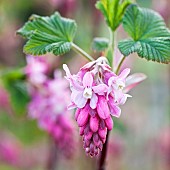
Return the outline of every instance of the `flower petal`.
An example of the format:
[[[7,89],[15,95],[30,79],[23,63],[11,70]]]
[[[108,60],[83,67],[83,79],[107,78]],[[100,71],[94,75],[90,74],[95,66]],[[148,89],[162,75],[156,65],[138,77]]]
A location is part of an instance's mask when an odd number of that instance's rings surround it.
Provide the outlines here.
[[[105,123],[107,128],[109,129],[107,130],[112,130],[113,126],[113,121],[111,117],[110,117],[106,119],[105,118]]]
[[[78,92],[73,100],[75,104],[76,104],[78,108],[83,108],[87,102],[87,98],[86,100],[83,96],[83,94],[84,93],[80,92],[79,93]]]
[[[66,73],[67,78],[70,78],[72,76],[68,67],[66,64],[63,64],[63,68]]]
[[[130,70],[131,69],[127,68],[125,69],[119,74],[119,78],[124,79],[127,77],[130,72]]]
[[[83,66],[80,70],[86,70],[91,68],[96,62],[97,61],[94,61],[90,62]]]
[[[109,85],[108,80],[112,77],[116,77],[118,76],[114,73],[110,71],[108,72],[109,71],[105,71],[105,73],[103,74],[105,74],[104,78],[104,82],[107,82],[105,83]]]
[[[92,132],[97,132],[99,127],[99,120],[98,116],[94,116],[96,117],[90,117],[90,128]]]
[[[105,91],[106,93],[108,90],[108,86],[104,84],[100,84],[96,86],[94,86],[92,87],[93,91],[98,94],[101,95],[103,95]]]
[[[75,89],[81,91],[84,89],[82,85],[78,82],[78,76],[76,75],[71,75],[70,71],[67,65],[65,64],[63,64],[63,69],[65,70],[66,74],[65,78],[70,82],[70,86],[72,86],[71,89],[73,87]]]
[[[79,115],[81,111],[81,109],[77,109],[75,113],[75,120],[77,121]]]
[[[90,101],[90,107],[93,109],[95,109],[97,105],[98,99],[97,95],[94,93],[93,92],[92,97]]]
[[[78,116],[77,121],[77,122],[79,126],[80,127],[84,126],[88,121],[89,113],[90,109],[89,105],[87,105],[82,109],[81,110]]]
[[[126,82],[126,86],[124,90],[123,89],[124,93],[130,92],[129,91],[140,83],[148,77],[144,74],[142,73],[136,73],[134,74],[133,74],[127,77]]]
[[[121,114],[121,109],[117,106],[111,103],[110,103],[109,107],[110,105],[110,112],[112,116],[119,118]]]
[[[121,114],[121,110],[117,105],[119,104],[114,102],[114,98],[111,96],[109,96],[109,102],[108,100],[110,110],[110,114],[115,117],[119,118]]]
[[[76,106],[72,101],[67,107],[68,110],[75,109],[76,107]]]
[[[99,129],[98,133],[100,137],[100,138],[105,139],[107,134],[107,128],[103,128],[105,129]]]
[[[108,106],[107,101],[104,96],[100,96],[98,97],[97,110],[98,114],[100,118],[105,119],[109,117],[110,115],[109,107]]]
[[[80,136],[84,135],[84,130],[86,126],[83,126],[79,128],[79,132]]]
[[[93,77],[91,73],[89,72],[88,72],[84,75],[83,80],[83,86],[86,87],[91,87],[93,82]]]
[[[72,100],[74,104],[74,101],[76,97],[76,96],[81,92],[74,89],[72,89],[71,98],[71,102]]]
[[[78,82],[78,81],[74,76],[75,76],[75,75],[70,78],[70,82],[73,88],[79,91],[83,91],[84,89],[84,88],[81,84],[80,86],[80,82]]]
[[[127,94],[123,94],[123,96],[119,101],[120,106],[121,105],[125,104],[126,101],[128,97],[133,97],[131,95]]]
[[[115,90],[114,93],[114,102],[118,104],[120,104],[121,99],[124,97],[124,92],[123,94],[122,90]]]
[[[117,77],[118,76],[113,76],[109,78],[108,83],[109,88],[112,84],[114,80],[115,81]]]

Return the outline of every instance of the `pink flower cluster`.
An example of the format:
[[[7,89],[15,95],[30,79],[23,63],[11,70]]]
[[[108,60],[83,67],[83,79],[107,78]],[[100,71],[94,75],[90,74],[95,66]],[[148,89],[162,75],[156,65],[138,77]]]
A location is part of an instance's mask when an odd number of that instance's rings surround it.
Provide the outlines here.
[[[47,75],[48,65],[45,58],[37,57],[33,57],[29,56],[29,60],[28,64],[25,69],[25,71],[27,74],[29,85],[29,90],[31,97],[31,101],[28,106],[28,113],[30,117],[37,120],[40,128],[45,130],[54,138],[56,145],[61,151],[65,156],[69,157],[73,153],[74,149],[75,140],[74,139],[74,127],[71,120],[68,115],[69,115],[67,108],[69,94],[68,85],[66,80],[62,78],[60,71],[56,70],[54,74],[54,78],[50,79]]]
[[[130,72],[130,69],[125,69],[118,75],[112,72],[111,67],[107,63],[106,57],[101,57],[94,61],[89,63],[82,67],[79,72],[75,75],[71,75],[71,74],[67,66],[64,63],[63,67],[66,73],[66,78],[70,84],[70,88],[72,92],[71,97],[71,103],[68,107],[69,109],[76,108],[75,118],[80,128],[80,133],[83,137],[84,146],[86,153],[93,157],[99,154],[99,151],[101,151],[104,143],[105,143],[108,130],[112,130],[113,126],[113,121],[111,116],[120,117],[121,112],[120,105],[123,105],[126,101],[128,97],[132,97],[124,92],[127,92],[141,81],[146,78],[144,74],[138,74],[133,76],[129,78],[130,83],[126,81],[128,76]]]
[[[44,83],[47,79],[47,75],[46,75],[48,71],[48,66],[49,68],[47,60],[46,61],[45,57],[38,57],[36,58],[32,56],[27,56],[26,61],[27,59],[27,66],[25,68],[25,72],[29,81],[33,84],[36,85],[36,84],[40,84]]]

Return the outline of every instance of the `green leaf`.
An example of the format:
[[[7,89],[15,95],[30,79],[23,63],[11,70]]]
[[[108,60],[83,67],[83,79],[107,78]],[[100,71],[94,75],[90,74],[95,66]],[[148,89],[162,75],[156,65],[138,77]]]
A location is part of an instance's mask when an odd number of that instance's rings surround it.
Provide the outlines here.
[[[106,21],[108,25],[112,30],[113,31],[115,31],[118,26],[119,26],[122,21],[123,16],[126,9],[131,3],[131,0],[123,0],[125,1],[117,0],[99,0],[96,4],[96,8],[100,10],[104,16]]]
[[[130,5],[125,13],[123,20],[123,26],[126,32],[131,36],[133,40],[125,40],[121,41],[118,45],[119,49],[124,56],[127,56],[132,53],[135,52],[142,58],[144,58],[148,60],[156,61],[162,63],[169,63],[170,61],[170,31],[166,26],[162,18],[159,14],[152,10],[138,7],[137,5]]]
[[[19,69],[15,69],[17,70],[10,69],[12,70],[5,70],[5,72],[1,73],[0,78],[1,76],[2,82],[3,84],[5,88],[6,88],[10,95],[10,98],[12,106],[16,114],[19,115],[26,113],[26,108],[27,104],[29,101],[29,97],[27,91],[26,85],[24,79],[25,81],[25,78],[23,72]]]
[[[96,37],[98,38],[94,38],[92,45],[92,49],[95,51],[101,52],[106,50],[109,46],[109,39],[101,37]]]
[[[62,18],[58,12],[55,13],[49,17],[43,17],[36,15],[31,16],[29,21],[20,29],[16,32],[19,34],[24,37],[28,39],[28,41],[24,47],[24,52],[28,54],[35,55],[41,55],[45,54],[49,52],[54,54],[57,55],[61,55],[68,52],[71,48],[71,44],[74,38],[76,31],[77,27],[75,21],[70,19]]]
[[[41,130],[37,127],[37,121],[35,120],[30,120],[26,114],[22,117],[21,118],[19,117],[13,116],[11,119],[11,115],[10,115],[5,112],[4,112],[0,114],[0,129],[3,130],[7,130],[14,135],[15,135],[16,138],[25,145],[29,145],[41,140],[45,137],[46,134]]]
[[[112,67],[113,65],[113,52],[112,48],[109,48],[107,52],[106,58],[107,58],[110,66]]]

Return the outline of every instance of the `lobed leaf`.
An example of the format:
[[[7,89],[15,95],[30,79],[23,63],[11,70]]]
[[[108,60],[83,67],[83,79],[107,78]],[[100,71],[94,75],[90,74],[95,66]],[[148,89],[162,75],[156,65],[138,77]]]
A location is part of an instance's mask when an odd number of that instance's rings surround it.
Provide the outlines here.
[[[75,21],[70,19],[68,19],[61,17],[59,13],[57,12],[55,13],[49,17],[43,17],[36,15],[31,16],[29,21],[20,29],[16,33],[19,34],[24,37],[28,39],[28,41],[24,47],[24,52],[28,54],[35,55],[42,55],[47,53],[50,52],[56,55],[61,55],[68,52],[71,48],[71,44],[74,38],[76,31],[77,27]]]
[[[170,61],[170,31],[166,26],[162,18],[159,14],[152,10],[138,7],[137,5],[130,5],[127,9],[123,19],[123,26],[126,32],[131,36],[132,40],[125,40],[121,41],[118,45],[119,49],[124,56],[127,56],[132,53],[135,52],[142,58],[144,58],[148,60],[156,61],[162,63],[169,63]]]

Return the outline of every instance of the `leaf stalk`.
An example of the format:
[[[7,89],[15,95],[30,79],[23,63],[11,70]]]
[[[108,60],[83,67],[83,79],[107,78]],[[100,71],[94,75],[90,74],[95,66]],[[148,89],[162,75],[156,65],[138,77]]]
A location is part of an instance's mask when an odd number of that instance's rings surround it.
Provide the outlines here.
[[[78,46],[76,44],[72,43],[72,49],[77,53],[88,59],[90,61],[94,61],[94,59],[88,54]]]
[[[123,63],[126,57],[124,55],[120,62],[115,72],[117,74],[118,74]]]

